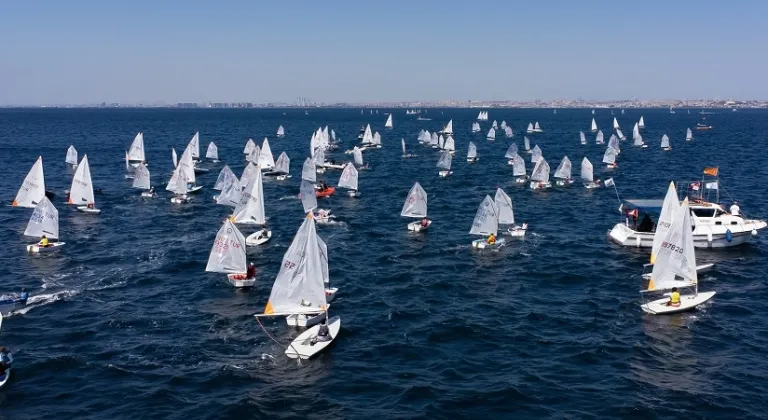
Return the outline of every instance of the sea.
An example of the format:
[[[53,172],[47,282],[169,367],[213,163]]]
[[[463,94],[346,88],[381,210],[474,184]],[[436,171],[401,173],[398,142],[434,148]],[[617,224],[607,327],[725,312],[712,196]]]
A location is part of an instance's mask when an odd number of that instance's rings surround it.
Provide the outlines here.
[[[0,390],[0,419],[246,419],[339,418],[435,419],[530,418],[585,419],[615,418],[666,419],[766,418],[768,323],[768,244],[763,231],[748,245],[717,251],[697,250],[698,263],[715,262],[714,270],[700,276],[700,290],[717,290],[715,298],[695,312],[668,316],[645,316],[641,310],[642,271],[649,252],[610,244],[606,233],[621,220],[620,199],[662,199],[669,183],[701,180],[704,167],[719,167],[721,202],[737,200],[747,217],[768,219],[767,168],[762,147],[768,128],[768,110],[710,110],[711,131],[694,131],[694,140],[685,142],[685,131],[701,120],[700,110],[600,109],[491,109],[480,134],[470,133],[479,109],[428,109],[418,116],[396,109],[313,109],[296,109],[0,109],[0,201],[2,294],[30,290],[29,305],[5,317],[0,338],[16,358],[10,382]],[[300,332],[286,326],[284,319],[265,319],[263,331],[252,316],[263,311],[283,256],[304,216],[298,196],[302,163],[309,154],[311,132],[326,125],[338,135],[341,148],[327,157],[343,162],[352,158],[342,152],[357,143],[360,127],[368,124],[382,136],[382,149],[363,152],[372,170],[360,172],[359,200],[339,193],[319,203],[337,215],[334,223],[317,227],[328,246],[331,284],[340,290],[330,312],[342,318],[341,332],[331,347],[314,359],[298,362],[283,355],[285,345]],[[243,148],[250,137],[259,144],[267,136],[275,157],[284,150],[291,159],[291,180],[264,179],[266,215],[274,236],[267,245],[247,249],[259,280],[251,290],[235,290],[221,274],[204,272],[214,236],[232,209],[214,204],[212,186],[225,162],[239,175],[245,166]],[[524,128],[537,120],[544,132],[528,135],[554,170],[567,154],[577,179],[584,156],[594,164],[596,178],[615,180],[615,187],[586,190],[578,181],[570,187],[537,192],[515,184],[504,152],[515,141],[531,173],[530,155],[522,153]],[[8,207],[37,156],[43,157],[46,187],[54,193],[64,247],[48,255],[27,255],[23,233],[32,209]],[[480,202],[500,186],[511,196],[518,222],[530,224],[524,240],[511,239],[499,250],[478,252],[471,247],[470,227]],[[172,205],[165,187],[172,171],[171,147],[180,153],[197,131],[202,152],[215,141],[222,161],[197,179],[204,188],[189,205]],[[89,159],[100,216],[84,215],[63,202],[74,173],[64,162],[70,144]],[[627,136],[642,115],[647,149],[632,148],[630,140],[622,142],[617,169],[608,171],[601,162],[606,145],[596,145],[589,128],[593,116],[608,140],[614,116]],[[143,200],[125,177],[124,155],[137,132],[143,132],[152,181],[160,196]],[[457,149],[450,178],[438,178],[438,152],[417,142],[419,130],[439,131],[452,118]],[[400,212],[408,192],[416,181],[427,191],[432,228],[424,234],[409,234]],[[493,119],[511,125],[516,136],[488,141],[485,135]],[[469,165],[464,157],[470,140],[477,145],[479,162]],[[340,171],[329,171],[319,177],[336,186]],[[662,134],[670,136],[672,151],[659,147]],[[416,157],[402,158],[401,138]],[[383,127],[389,111],[393,114],[394,129]],[[585,131],[589,145],[579,145],[579,130]],[[274,136],[279,125],[285,126],[285,139]]]

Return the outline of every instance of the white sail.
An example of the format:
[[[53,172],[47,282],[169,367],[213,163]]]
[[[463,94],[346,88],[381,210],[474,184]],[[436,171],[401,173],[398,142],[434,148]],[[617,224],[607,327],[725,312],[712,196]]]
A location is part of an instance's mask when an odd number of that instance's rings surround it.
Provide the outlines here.
[[[512,143],[508,149],[505,155],[505,158],[511,159],[515,157],[518,153],[518,148],[516,144],[517,143]]]
[[[259,146],[255,144],[253,148],[252,148],[250,153],[246,158],[247,161],[253,163],[254,165],[258,165],[259,163],[259,159],[261,154],[261,150]]]
[[[134,178],[132,186],[133,188],[146,189],[150,189],[151,185],[150,177],[150,173],[146,166],[143,162],[140,162],[136,168],[134,172]]]
[[[514,213],[511,199],[501,188],[497,188],[497,190],[494,198],[494,202],[498,210],[498,225],[515,225]]]
[[[305,213],[307,213],[318,207],[317,200],[315,190],[313,184],[310,182],[302,179],[300,186],[300,197]]]
[[[554,177],[562,179],[570,179],[572,172],[572,166],[571,162],[566,155],[562,160],[555,172]]]
[[[193,159],[199,160],[200,157],[199,132],[196,132],[194,136],[192,138],[189,143],[189,146],[191,146],[191,155]]]
[[[585,156],[582,161],[581,167],[581,171],[580,176],[583,181],[594,182],[593,170],[593,166],[589,160]]]
[[[541,131],[541,129],[538,121],[536,121],[534,125],[534,131],[539,132]]]
[[[188,180],[184,171],[178,166],[173,172],[171,178],[166,186],[166,190],[173,192],[178,195],[185,195],[188,191]]]
[[[243,171],[239,180],[239,186],[241,189],[246,188],[250,181],[250,180],[259,169],[252,163],[249,161]]]
[[[172,161],[175,169],[178,165],[178,160],[177,153],[175,150],[175,148],[172,148]]]
[[[542,152],[538,145],[537,145],[532,149],[531,156],[531,162],[534,163],[538,163],[542,158]]]
[[[430,138],[430,144],[433,145],[438,145],[439,143],[439,137],[437,133],[435,132],[433,132]]]
[[[594,132],[598,131],[598,127],[594,118],[592,118],[591,127],[591,131]]]
[[[488,132],[487,135],[487,139],[490,140],[495,140],[496,135],[495,130],[495,128],[491,127]]]
[[[530,145],[530,140],[526,137],[524,135],[524,149],[527,151],[531,150]]]
[[[661,148],[666,148],[670,147],[670,141],[667,135],[665,133],[662,137],[661,142]]]
[[[498,217],[498,210],[493,200],[490,196],[487,195],[481,203],[477,211],[471,228],[469,233],[473,235],[481,235],[485,236],[491,234],[496,235],[498,231],[499,218]]]
[[[605,152],[603,158],[602,162],[611,165],[615,163],[617,153],[615,149],[609,146],[610,147],[607,147]]]
[[[436,166],[441,169],[450,170],[451,166],[452,159],[452,155],[447,151],[442,151],[441,154]]]
[[[314,219],[311,215],[307,215],[283,258],[280,270],[275,280],[264,314],[271,315],[284,315],[322,312],[327,308],[323,267],[322,248],[318,240]]]
[[[634,140],[633,145],[636,146],[642,146],[644,143],[642,136],[638,133],[636,137],[634,137]]]
[[[449,120],[448,124],[445,127],[443,131],[443,133],[448,134],[453,134],[452,124],[452,120]]]
[[[610,138],[609,137],[608,147],[615,149],[617,153],[620,153],[620,146],[618,138],[614,135],[612,134]]]
[[[687,128],[686,135],[686,141],[691,141],[693,137],[692,130],[689,128]]]
[[[480,111],[478,115],[477,120],[483,120],[483,111]]]
[[[473,133],[480,132],[481,130],[479,123],[475,122],[472,125],[472,131]]]
[[[639,128],[642,129],[645,127],[644,120],[642,116],[641,116],[639,121],[638,124]]]
[[[585,135],[583,131],[580,131],[580,144],[587,144],[586,136]]]
[[[470,142],[468,147],[467,158],[469,159],[473,159],[477,157],[477,150],[476,145],[472,142]]]
[[[285,131],[283,126],[281,125],[280,125],[277,130],[276,134],[278,137],[282,137],[285,135]]]
[[[604,144],[604,136],[602,131],[598,131],[597,135],[596,136],[596,144]]]
[[[246,249],[245,238],[228,217],[218,232],[211,250],[205,271],[210,272],[233,274],[239,274],[246,273],[247,269],[246,264]]]
[[[418,182],[416,182],[409,192],[401,211],[401,217],[422,218],[427,216],[427,196],[425,192]]]
[[[511,127],[507,126],[504,130],[505,132],[505,136],[509,138],[514,137],[514,135],[513,131]]]
[[[143,133],[138,133],[134,139],[128,151],[129,160],[132,161],[145,162],[145,155],[144,144]]]
[[[530,122],[527,127],[527,130],[525,130],[529,133],[532,133],[534,130],[534,128],[532,124]]]
[[[664,199],[654,235],[650,259],[651,263],[654,263],[657,255],[672,224],[675,215],[680,208],[680,204],[674,182],[670,182],[667,192]]]
[[[218,160],[218,149],[214,142],[211,142],[208,147],[206,153],[206,158],[209,159],[214,160]]]
[[[262,145],[260,151],[259,160],[259,164],[260,168],[265,169],[271,169],[275,167],[275,163],[268,139],[265,137]]]
[[[377,132],[375,132],[373,136],[373,139],[371,143],[373,145],[380,145],[382,144],[381,139],[381,135]]]
[[[665,290],[674,287],[683,287],[697,283],[697,274],[690,212],[687,197],[675,214],[669,229],[663,237],[663,244],[658,251],[649,283],[648,290]],[[681,276],[682,280],[676,278]]]
[[[620,127],[618,122],[616,118],[614,116],[613,123],[613,128],[615,129],[619,129]]]
[[[250,154],[253,149],[255,145],[255,142],[251,139],[249,139],[246,144],[244,148],[243,153],[246,155],[250,155]]]
[[[83,205],[92,204],[95,202],[91,176],[87,155],[84,155],[74,175],[70,190],[69,204]]]
[[[242,195],[242,189],[238,180],[236,179],[228,179],[227,181],[228,183],[224,185],[220,193],[216,199],[217,204],[221,205],[225,205],[234,208],[236,208],[240,202]]]
[[[303,164],[302,173],[302,179],[311,182],[316,182],[316,164],[311,158],[307,158]]]
[[[525,162],[521,156],[516,154],[513,158],[513,176],[524,176],[526,175],[526,171]]]
[[[257,170],[251,178],[242,193],[240,201],[235,209],[233,213],[233,218],[235,223],[251,224],[262,225],[266,223],[262,178],[261,170]]]
[[[324,165],[325,161],[325,151],[322,149],[317,149],[312,159],[313,163],[317,166],[323,167],[322,166]]]
[[[283,174],[289,174],[290,160],[285,152],[281,152],[276,162],[275,161],[275,166],[274,171]]]
[[[336,134],[334,130],[332,129],[330,132],[330,136],[333,141],[336,141]]]
[[[453,138],[454,137],[449,136],[445,141],[444,146],[443,144],[443,149],[450,152],[451,151],[455,151],[455,142]]]
[[[359,166],[363,166],[363,159],[362,152],[358,147],[354,147],[353,150],[353,159],[355,164]]]
[[[371,130],[370,124],[368,124],[365,129],[363,137],[361,141],[362,144],[371,144],[373,140],[373,134]]]
[[[12,203],[12,206],[31,208],[35,208],[45,195],[45,187],[43,167],[42,157],[40,156],[27,174],[15,198]]]
[[[341,175],[339,180],[338,187],[345,188],[352,190],[358,190],[358,171],[352,163],[347,163]]]
[[[72,145],[68,148],[65,161],[68,164],[73,165],[77,165],[78,161],[78,155],[77,151],[73,145]]]
[[[619,139],[621,140],[625,140],[626,138],[621,129],[617,128],[616,130],[616,134]]]
[[[550,172],[550,168],[546,160],[542,158],[536,165],[533,170],[531,176],[532,180],[541,182],[545,183],[549,182]]]
[[[501,130],[505,130],[507,126],[507,124],[505,120],[503,120],[500,124],[499,126]]]
[[[220,191],[233,180],[237,180],[237,178],[233,172],[228,165],[225,165],[220,172],[214,185],[213,189]]]
[[[406,154],[406,146],[405,141],[402,137],[401,140],[402,152],[405,157]]]
[[[59,239],[59,218],[57,210],[47,197],[44,196],[35,207],[23,235],[31,237],[41,237],[44,235],[50,239]]]
[[[441,134],[438,138],[438,145],[440,149],[444,149],[445,140],[443,136]]]
[[[390,114],[387,119],[385,123],[385,128],[393,128],[393,125],[392,114]]]
[[[178,162],[178,167],[184,174],[184,176],[188,183],[195,184],[196,180],[194,169],[194,163],[193,159],[194,147],[188,145]]]
[[[498,128],[498,124],[496,120],[495,119],[492,123],[492,128],[496,129]]]

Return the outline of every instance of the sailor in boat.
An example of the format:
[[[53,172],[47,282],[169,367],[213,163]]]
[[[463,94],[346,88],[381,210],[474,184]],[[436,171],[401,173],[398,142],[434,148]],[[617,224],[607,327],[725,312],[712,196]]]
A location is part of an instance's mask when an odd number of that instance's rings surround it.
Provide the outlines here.
[[[0,349],[0,377],[4,377],[6,375],[6,371],[11,367],[13,362],[12,357],[8,348],[3,345]]]
[[[429,219],[426,217],[424,217],[421,221],[421,226],[422,228],[426,228],[429,224]]]
[[[618,166],[619,165],[615,162],[611,164],[607,164],[607,167],[610,168],[617,168]]]
[[[256,270],[255,266],[252,262],[250,263],[249,263],[246,274],[246,279],[255,279],[256,275]]]
[[[310,342],[310,345],[314,345],[318,342],[324,342],[332,340],[329,329],[326,323],[326,319],[323,319],[320,324],[318,331],[317,336],[313,337]]]
[[[667,302],[667,306],[679,307],[681,303],[680,300],[680,293],[679,293],[677,288],[673,287],[671,290],[670,299],[668,303]]]
[[[88,203],[86,207],[89,209],[94,209],[94,204],[92,203]]]
[[[155,193],[155,188],[153,187],[149,187],[151,188],[147,191],[151,194],[154,195]]]
[[[494,234],[492,233],[488,235],[487,242],[490,245],[494,245],[496,242],[496,238]]]
[[[740,208],[738,205],[738,201],[734,201],[730,208],[730,211],[731,215],[736,216],[740,216]]]
[[[48,239],[46,235],[42,235],[41,239],[38,243],[37,245],[40,247],[47,247],[51,246]]]
[[[636,230],[639,232],[653,232],[654,225],[652,220],[647,212],[645,212],[643,218],[638,226],[637,226]]]

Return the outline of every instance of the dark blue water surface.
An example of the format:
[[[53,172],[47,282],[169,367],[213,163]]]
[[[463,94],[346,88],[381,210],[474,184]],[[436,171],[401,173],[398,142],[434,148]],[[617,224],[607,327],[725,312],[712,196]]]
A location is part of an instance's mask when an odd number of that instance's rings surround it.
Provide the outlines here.
[[[718,291],[715,299],[698,312],[673,316],[644,316],[639,309],[642,267],[648,253],[609,244],[605,234],[620,217],[614,189],[587,190],[580,187],[537,193],[514,185],[504,154],[512,140],[522,147],[522,135],[490,142],[483,134],[469,132],[478,110],[429,110],[427,122],[394,110],[394,130],[384,130],[385,115],[353,110],[221,110],[40,110],[0,110],[0,198],[9,205],[31,165],[42,154],[48,189],[55,190],[64,248],[47,256],[27,256],[23,232],[32,210],[0,206],[2,293],[31,290],[30,306],[4,320],[0,341],[14,351],[16,362],[12,382],[0,391],[2,417],[47,419],[198,418],[532,418],[764,418],[764,395],[768,392],[767,244],[761,236],[748,246],[720,251],[697,251],[699,262],[717,262],[716,268],[700,278],[701,289]],[[590,110],[490,110],[490,119],[505,120],[518,132],[537,119],[546,132],[530,136],[554,170],[564,154],[573,161],[575,175],[585,155],[595,164],[596,177],[614,176],[621,198],[662,198],[670,180],[699,179],[705,166],[720,166],[722,185],[750,217],[768,217],[765,183],[768,173],[761,145],[768,130],[768,112],[722,111],[706,116],[715,129],[684,142],[685,130],[698,122],[697,111],[631,110],[617,117],[626,135],[643,114],[648,149],[634,149],[624,141],[618,171],[604,175],[599,163],[606,146],[579,145],[578,130],[589,130]],[[316,359],[296,364],[259,327],[252,315],[263,310],[282,257],[304,216],[297,195],[302,161],[308,155],[311,132],[326,123],[340,135],[343,147],[330,158],[349,159],[340,152],[357,142],[358,127],[367,122],[382,134],[384,148],[363,154],[374,170],[360,172],[361,200],[338,195],[320,202],[336,214],[340,223],[317,228],[329,248],[331,282],[341,289],[332,311],[342,318],[342,331],[332,348]],[[266,213],[275,236],[267,246],[247,250],[259,270],[259,283],[250,291],[236,291],[219,275],[204,271],[213,238],[230,209],[211,202],[218,169],[198,177],[205,188],[190,206],[172,206],[164,189],[172,169],[171,146],[180,152],[197,130],[203,151],[214,140],[222,158],[239,176],[245,164],[242,152],[246,139],[269,137],[275,156],[286,150],[294,177],[284,182],[265,180]],[[531,223],[527,237],[495,252],[473,252],[468,232],[479,202],[501,185],[512,198],[518,220]],[[72,178],[63,160],[70,143],[89,158],[101,216],[89,217],[62,203]],[[161,197],[144,201],[123,177],[125,151],[137,132],[144,132],[149,168]],[[415,141],[420,129],[440,129],[452,117],[457,149],[452,179],[437,177],[437,153]],[[427,190],[433,226],[425,235],[409,235],[398,212],[415,180]],[[298,334],[278,318],[264,324],[283,345]],[[469,140],[477,144],[480,162],[468,166],[464,158]],[[608,129],[613,118],[608,110],[597,110],[598,125]],[[675,150],[663,153],[658,142],[667,133]],[[400,138],[418,158],[401,159]],[[340,172],[329,170],[324,179],[335,185]],[[280,123],[287,129],[284,140],[273,137]]]

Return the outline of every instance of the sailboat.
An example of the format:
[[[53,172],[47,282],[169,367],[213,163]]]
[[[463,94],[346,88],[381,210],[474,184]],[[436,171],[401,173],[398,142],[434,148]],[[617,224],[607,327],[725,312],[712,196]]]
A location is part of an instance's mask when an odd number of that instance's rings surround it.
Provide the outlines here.
[[[534,133],[534,128],[532,123],[529,123],[527,127],[526,133],[528,133],[529,134]]]
[[[608,169],[612,169],[617,167],[616,160],[617,151],[612,147],[608,146],[604,154],[602,162],[606,164]]]
[[[445,140],[443,146],[443,150],[448,151],[451,155],[455,154],[455,142],[452,136],[448,136]]]
[[[320,251],[322,270],[321,270],[325,287],[326,302],[330,304],[338,291],[338,287],[331,287],[330,282],[328,262],[328,251],[327,246],[320,236],[318,234],[317,240],[320,247]],[[320,313],[318,314],[294,314],[286,316],[286,322],[288,326],[309,328],[319,323],[325,319],[325,313]]]
[[[536,121],[534,125],[534,127],[533,132],[538,133],[542,133],[543,131],[540,126],[538,121]]]
[[[619,140],[616,136],[612,134],[610,138],[609,137],[608,147],[615,149],[617,155],[621,153],[620,144]]]
[[[128,160],[130,165],[134,168],[140,163],[146,163],[144,146],[144,142],[143,133],[139,132],[134,139],[128,151]]]
[[[77,210],[85,213],[94,214],[99,214],[102,210],[95,208],[95,202],[91,176],[87,155],[84,155],[74,175],[69,194],[68,204],[78,205]]]
[[[472,142],[470,142],[468,147],[467,158],[467,162],[470,163],[474,163],[478,161],[476,145]]]
[[[498,210],[498,224],[509,226],[507,232],[504,232],[513,237],[524,237],[528,226],[525,222],[522,226],[516,225],[514,215],[513,207],[511,199],[501,188],[498,187],[494,198],[494,202]]]
[[[686,135],[686,141],[691,141],[693,138],[692,130],[689,128],[687,128]]]
[[[77,151],[73,145],[72,145],[68,148],[65,161],[67,164],[71,165],[72,169],[76,169],[78,165],[78,155]]]
[[[27,251],[31,253],[45,253],[50,252],[64,245],[64,242],[58,242],[59,236],[59,216],[57,210],[47,197],[44,196],[34,209],[24,233],[25,236],[41,238],[44,236],[49,240],[47,245],[42,245],[39,243],[31,244],[26,246]]]
[[[580,131],[579,133],[580,139],[580,143],[581,145],[585,145],[587,144],[587,140],[585,135],[583,131]]]
[[[535,164],[542,160],[542,150],[540,149],[538,145],[535,145],[531,152],[531,162]]]
[[[348,189],[348,196],[354,198],[359,198],[361,195],[358,189],[358,172],[353,163],[348,162],[342,172],[338,185],[339,188],[344,188]]]
[[[508,162],[509,166],[514,164],[513,158],[517,155],[518,155],[518,148],[516,144],[517,143],[512,143],[505,153],[505,158],[509,159]]]
[[[452,120],[449,120],[449,121],[442,131],[441,130],[440,134],[449,135],[453,135],[453,131],[452,126],[453,125]]]
[[[622,129],[617,128],[616,130],[616,134],[619,139],[619,140],[623,141],[626,140],[626,137],[621,130]]]
[[[151,187],[150,174],[149,170],[147,168],[143,163],[139,163],[135,170],[135,176],[131,187],[135,188],[142,189],[141,197],[150,198],[155,197],[154,188]]]
[[[613,123],[613,128],[616,130],[620,128],[619,124],[616,118],[614,116]]]
[[[528,136],[524,136],[524,148],[527,153],[531,153],[530,140],[526,137]]]
[[[708,301],[715,295],[715,291],[707,292],[699,292],[691,216],[687,196],[674,216],[669,229],[664,236],[663,245],[659,248],[648,285],[646,290],[641,291],[644,302],[641,306],[642,310],[649,314],[671,314],[691,310]],[[645,293],[674,289],[692,288],[694,293],[681,294],[678,304],[671,304],[671,299],[666,297],[648,302],[645,298]]]
[[[282,138],[285,137],[285,131],[283,126],[281,125],[280,125],[277,130],[276,135],[278,138]]]
[[[247,224],[263,226],[263,228],[253,233],[246,238],[245,243],[248,246],[257,246],[267,242],[272,237],[272,231],[266,228],[266,221],[262,177],[261,171],[256,170],[243,190],[238,204],[233,211],[231,218],[235,224]]]
[[[664,151],[668,151],[672,150],[671,146],[670,145],[670,141],[667,135],[665,133],[662,137],[661,142],[661,147]]]
[[[196,185],[196,178],[195,174],[197,170],[194,163],[194,148],[192,145],[188,145],[184,152],[179,160],[177,168],[181,168],[181,171],[184,172],[184,178],[188,184],[186,194],[196,193],[202,189],[202,185]]]
[[[42,198],[46,196],[42,158],[41,155],[34,164],[26,176],[11,206],[18,207],[35,208]]]
[[[442,151],[439,159],[436,166],[439,168],[444,169],[438,172],[440,177],[446,177],[450,176],[453,172],[451,170],[452,156],[449,151]]]
[[[585,156],[582,161],[580,175],[581,179],[584,184],[585,188],[590,189],[598,188],[599,184],[594,181],[593,166],[589,160]]]
[[[496,120],[495,119],[492,123],[492,128],[497,129],[499,128],[498,124]]]
[[[294,339],[285,351],[286,356],[292,358],[309,359],[330,345],[339,334],[341,323],[340,317],[328,318],[329,305],[327,304],[322,246],[316,231],[315,222],[311,212],[309,212],[285,254],[266,306],[262,314],[256,314],[257,320],[261,317],[322,314],[323,324],[309,328]],[[318,336],[322,329],[326,334]]]
[[[268,139],[265,137],[263,141],[258,159],[258,165],[262,171],[271,171],[275,168],[275,163]]]
[[[245,238],[232,221],[228,218],[224,222],[222,226],[218,231],[211,250],[205,271],[208,272],[223,273],[227,275],[229,283],[238,288],[247,287],[252,287],[257,279],[247,277],[246,248]]]
[[[290,160],[285,152],[281,152],[276,162],[272,171],[264,172],[263,176],[275,176],[277,180],[281,181],[291,177],[290,173]]]
[[[228,184],[229,186],[230,181],[238,181],[238,179],[231,169],[230,169],[228,165],[225,165],[220,172],[214,185],[213,189],[218,191],[222,191]]]
[[[508,126],[504,128],[504,131],[505,137],[510,138],[514,137],[514,135],[513,131],[511,127]]]
[[[598,127],[594,118],[592,118],[591,127],[591,131],[594,133],[598,131]]]
[[[248,156],[249,156],[256,145],[254,141],[252,139],[248,139],[248,140],[244,148],[243,152],[246,157],[246,160],[248,160]]]
[[[513,175],[515,178],[515,184],[525,184],[528,180],[526,167],[525,166],[525,162],[520,155],[516,154],[512,159],[513,165]]]
[[[211,142],[208,147],[206,153],[206,158],[210,160],[214,163],[215,163],[219,162],[218,151],[218,149],[214,142]]]
[[[498,232],[499,218],[499,211],[491,197],[487,195],[481,203],[477,211],[471,228],[469,233],[472,235],[480,235],[488,238],[477,239],[472,241],[472,247],[478,249],[487,249],[485,248],[495,249],[503,246],[505,242],[505,238],[496,238]]]
[[[554,177],[557,178],[556,185],[561,186],[565,186],[569,185],[573,183],[571,176],[572,170],[572,166],[571,162],[566,155],[562,160],[555,172]]]
[[[178,158],[177,153],[175,150],[175,148],[172,148],[172,160],[174,168],[178,166]]]
[[[477,133],[481,131],[481,128],[479,123],[475,122],[472,125],[472,130],[471,128],[472,133]]]
[[[174,204],[185,204],[189,202],[189,197],[187,196],[188,190],[188,179],[186,171],[183,170],[181,166],[177,166],[174,170],[171,178],[166,186],[166,190],[176,193],[169,201]]]
[[[551,183],[549,180],[550,168],[546,160],[542,158],[542,159],[537,162],[532,173],[531,177],[530,188],[534,190],[551,188]]]
[[[414,154],[410,154],[406,152],[406,144],[404,139],[402,137],[401,139],[402,153],[402,157],[404,158],[408,158],[415,157],[418,156]]]
[[[188,147],[191,148],[191,156],[193,161],[200,161],[200,147],[199,132],[196,132],[188,144]]]
[[[425,192],[418,182],[416,182],[409,192],[401,211],[401,217],[419,218],[423,220],[411,222],[407,226],[407,230],[415,232],[419,232],[427,230],[431,225],[432,221],[427,218],[427,196]]]
[[[385,123],[385,128],[393,129],[393,119],[392,114],[389,114],[389,115]]]
[[[639,130],[640,129],[644,129],[645,127],[644,120],[643,116],[641,116],[638,123],[637,122]]]
[[[358,147],[354,147],[352,152],[353,156],[353,160],[355,164],[358,168],[358,170],[365,170],[370,169],[370,165],[368,164],[364,164],[363,159],[362,152]]]
[[[487,135],[487,140],[492,141],[494,141],[496,136],[495,128],[491,127],[488,132]]]
[[[596,137],[596,144],[604,144],[604,136],[602,131],[598,131]]]

